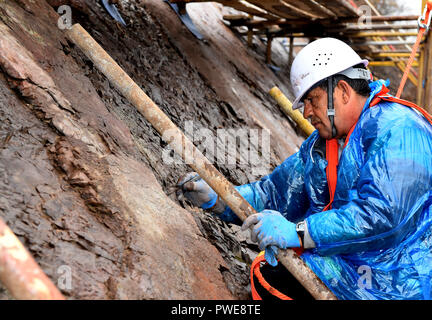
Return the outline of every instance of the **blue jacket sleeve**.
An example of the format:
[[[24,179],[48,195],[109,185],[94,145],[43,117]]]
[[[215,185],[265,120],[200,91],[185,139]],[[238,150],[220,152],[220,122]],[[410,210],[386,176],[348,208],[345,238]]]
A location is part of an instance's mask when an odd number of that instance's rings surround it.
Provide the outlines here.
[[[269,209],[278,211],[290,221],[297,221],[304,215],[309,206],[308,198],[305,191],[304,178],[305,165],[304,156],[310,146],[311,137],[301,145],[300,151],[287,158],[282,164],[275,168],[273,172],[256,182],[236,187],[240,193],[252,206],[258,212],[265,209]],[[240,221],[228,207],[220,218],[227,222],[240,224]],[[312,136],[316,137],[316,133]]]
[[[345,200],[345,204],[335,209],[312,215],[306,219],[310,234],[317,246],[316,250],[322,255],[343,254],[386,249],[403,240],[414,227],[422,211],[422,198],[431,189],[432,147],[431,132],[430,127],[422,122],[414,122],[402,116],[400,120],[391,124],[390,128],[381,131],[378,137],[374,134],[367,130],[365,135],[375,135],[373,139],[364,139],[357,145],[363,145],[367,151],[357,159],[361,165],[357,182],[347,193],[350,198]]]

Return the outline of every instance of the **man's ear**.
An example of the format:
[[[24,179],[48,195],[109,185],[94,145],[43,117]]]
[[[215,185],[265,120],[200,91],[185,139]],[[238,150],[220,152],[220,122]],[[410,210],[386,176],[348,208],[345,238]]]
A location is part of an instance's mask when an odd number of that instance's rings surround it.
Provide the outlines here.
[[[340,94],[342,101],[343,104],[346,104],[350,101],[353,90],[349,84],[345,81],[344,80],[340,80],[337,85],[337,87],[340,91]]]

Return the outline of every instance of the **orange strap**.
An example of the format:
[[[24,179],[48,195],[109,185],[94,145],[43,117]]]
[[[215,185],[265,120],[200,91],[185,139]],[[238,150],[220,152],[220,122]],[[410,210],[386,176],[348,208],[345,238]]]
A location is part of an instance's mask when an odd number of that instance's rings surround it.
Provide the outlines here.
[[[326,170],[327,179],[330,197],[330,203],[322,210],[325,211],[331,209],[334,198],[337,182],[337,175],[338,157],[339,145],[337,139],[332,139],[330,140],[326,140],[326,157],[328,164]]]
[[[431,15],[432,6],[432,2],[428,1],[426,4],[424,14],[421,18],[426,23],[420,23],[421,20],[419,18],[419,32],[416,41],[414,45],[404,73],[399,87],[395,98],[400,98],[405,85],[413,63],[418,49],[422,40],[423,36],[429,27]]]
[[[430,115],[427,111],[413,103],[409,101],[397,98],[389,95],[384,95],[386,96],[380,96],[375,98],[373,102],[375,103],[372,105],[371,103],[371,107],[377,104],[378,103],[382,100],[392,102],[398,103],[414,109],[416,110],[424,116],[432,126],[432,115]]]
[[[398,103],[414,109],[416,110],[425,117],[432,126],[432,115],[430,115],[427,111],[413,103],[409,101],[401,99],[397,97],[394,97],[388,94],[389,90],[387,87],[383,86],[381,90],[372,100],[369,107],[372,107],[376,105],[383,100],[386,101]]]
[[[255,275],[262,287],[266,289],[269,293],[277,297],[282,300],[293,300],[293,299],[287,296],[276,289],[269,284],[264,278],[260,270],[260,263],[265,262],[265,258],[264,254],[259,254],[255,259],[252,264],[251,267],[251,275],[250,273],[251,281],[251,288],[252,296],[253,300],[262,300],[262,299],[257,292],[254,284],[253,277]]]

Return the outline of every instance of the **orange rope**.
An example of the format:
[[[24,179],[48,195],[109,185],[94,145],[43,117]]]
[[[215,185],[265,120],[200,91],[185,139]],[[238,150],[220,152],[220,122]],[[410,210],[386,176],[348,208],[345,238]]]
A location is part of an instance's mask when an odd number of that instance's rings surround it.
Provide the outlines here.
[[[420,28],[417,38],[417,39],[412,49],[412,51],[409,59],[399,87],[396,96],[396,98],[400,98],[405,85],[409,74],[417,52],[424,34],[425,34],[429,25],[425,28],[423,24]],[[428,1],[425,8],[426,9],[426,13],[424,17],[424,21],[425,23],[429,24],[429,20],[432,8],[432,2]],[[423,85],[420,81],[418,85]]]
[[[333,201],[337,183],[337,175],[338,157],[338,153],[339,145],[337,139],[332,139],[330,140],[326,140],[326,157],[328,164],[326,170],[326,174],[327,178],[330,197],[330,200],[327,206],[322,210],[325,211],[330,210],[332,206]]]
[[[251,270],[263,288],[265,289],[271,294],[282,300],[294,300],[279,291],[275,288],[270,285],[264,278],[261,272],[259,267],[261,262],[265,262],[265,258],[264,255],[260,255],[255,259],[251,268]],[[253,298],[258,300],[262,300],[261,298],[256,291],[255,287],[253,283],[253,279],[251,276],[251,286]]]

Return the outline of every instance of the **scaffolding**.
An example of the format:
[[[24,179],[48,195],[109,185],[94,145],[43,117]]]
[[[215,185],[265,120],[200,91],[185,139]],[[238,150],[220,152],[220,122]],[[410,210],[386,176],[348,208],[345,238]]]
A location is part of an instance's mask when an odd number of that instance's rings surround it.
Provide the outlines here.
[[[326,37],[332,37],[337,38],[349,44],[362,56],[370,61],[370,68],[389,67],[396,68],[402,75],[405,71],[420,24],[419,15],[382,16],[369,0],[229,0],[216,0],[220,4],[236,9],[240,13],[222,16],[224,20],[228,22],[231,28],[240,28],[239,34],[247,37],[248,45],[252,46],[253,36],[257,35],[266,38],[266,63],[271,64],[272,42],[275,38],[287,38],[289,56],[288,63],[290,65],[297,50],[315,39]],[[427,77],[432,67],[432,56],[431,51],[432,41],[426,32],[408,75],[409,81],[417,88],[416,95],[416,103],[431,113],[432,109],[431,99],[432,95],[432,79]],[[206,0],[170,0],[170,2],[185,6],[189,2],[209,2]],[[421,0],[424,9],[427,1]]]

